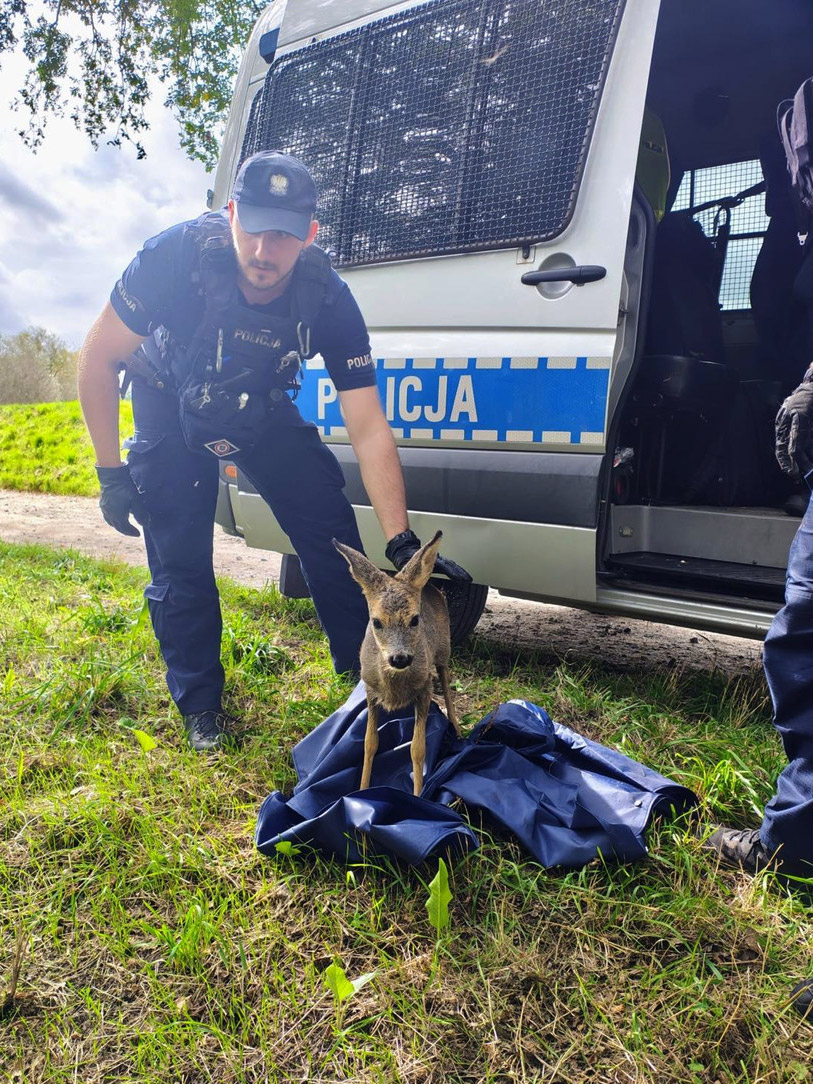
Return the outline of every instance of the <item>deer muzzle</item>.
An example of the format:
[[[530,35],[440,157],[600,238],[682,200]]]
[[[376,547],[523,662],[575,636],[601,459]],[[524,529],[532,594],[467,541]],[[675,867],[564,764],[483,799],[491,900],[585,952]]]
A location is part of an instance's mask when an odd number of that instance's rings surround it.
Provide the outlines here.
[[[404,670],[412,664],[414,656],[406,654],[395,654],[389,656],[388,661],[391,667],[398,670]]]

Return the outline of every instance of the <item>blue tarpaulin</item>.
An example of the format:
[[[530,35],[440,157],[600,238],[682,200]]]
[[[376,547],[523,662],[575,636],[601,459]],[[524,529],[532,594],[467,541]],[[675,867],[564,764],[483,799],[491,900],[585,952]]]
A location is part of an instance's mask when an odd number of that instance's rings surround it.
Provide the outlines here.
[[[685,812],[697,803],[693,792],[622,754],[551,721],[545,710],[525,700],[511,700],[491,712],[463,741],[456,737],[439,707],[433,703],[427,720],[425,781],[421,797],[414,797],[409,746],[413,728],[412,710],[381,715],[378,751],[374,760],[370,789],[358,791],[367,717],[365,688],[360,682],[346,703],[295,746],[293,757],[299,781],[289,799],[274,791],[262,804],[255,836],[260,852],[273,855],[279,842],[310,846],[346,862],[384,854],[416,865],[434,854],[462,852],[478,847],[477,837],[465,819],[449,806],[459,798],[467,810],[478,811],[515,837],[544,867],[580,867],[601,855],[607,860],[634,861],[646,857],[645,830],[655,812]]]

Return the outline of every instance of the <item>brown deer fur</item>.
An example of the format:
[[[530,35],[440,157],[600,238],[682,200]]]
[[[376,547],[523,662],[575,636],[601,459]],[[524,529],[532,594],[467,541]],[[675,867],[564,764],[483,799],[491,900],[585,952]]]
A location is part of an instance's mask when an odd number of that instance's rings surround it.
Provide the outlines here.
[[[427,582],[434,568],[442,532],[438,531],[432,540],[424,545],[395,576],[386,575],[355,549],[334,540],[334,545],[347,560],[352,575],[365,593],[370,617],[360,652],[361,677],[366,686],[368,707],[361,789],[369,787],[373,759],[378,745],[378,710],[395,711],[414,704],[415,722],[411,747],[414,793],[419,796],[423,785],[426,722],[433,691],[433,675],[437,673],[443,692],[447,716],[457,734],[462,736],[451,696],[448,671],[450,652],[449,616],[444,595]]]

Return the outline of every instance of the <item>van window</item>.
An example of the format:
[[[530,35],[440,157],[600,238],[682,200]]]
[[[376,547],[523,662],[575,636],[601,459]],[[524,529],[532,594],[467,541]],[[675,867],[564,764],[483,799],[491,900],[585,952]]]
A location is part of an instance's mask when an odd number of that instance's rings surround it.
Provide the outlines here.
[[[594,120],[625,0],[564,0],[543,5],[536,0],[435,0],[286,54],[273,63],[251,115],[240,159],[261,149],[280,148],[306,161],[320,188],[320,237],[339,267],[532,243],[553,238],[565,228],[572,214]]]
[[[724,310],[746,310],[751,308],[749,293],[754,266],[769,222],[764,210],[765,195],[758,194],[748,198],[731,210],[731,231],[727,247],[719,295],[720,306]],[[763,180],[762,168],[758,159],[686,171],[671,210],[677,211],[700,205],[712,200],[735,196]],[[718,231],[717,208],[711,208],[695,215],[707,236],[715,240]]]

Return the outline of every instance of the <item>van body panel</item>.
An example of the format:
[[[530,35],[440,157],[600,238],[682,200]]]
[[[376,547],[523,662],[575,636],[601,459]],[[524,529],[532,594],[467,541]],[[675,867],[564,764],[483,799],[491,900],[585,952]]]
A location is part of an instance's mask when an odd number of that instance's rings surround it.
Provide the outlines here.
[[[445,447],[441,450],[434,448],[403,447],[400,454],[411,509],[424,512],[444,511],[452,515],[595,528],[598,523],[598,507],[594,497],[604,458],[599,454],[563,454]],[[335,445],[333,449],[342,467],[346,480],[345,492],[354,505],[360,507],[369,504],[355,457],[350,447]]]
[[[302,44],[338,28],[345,29],[357,22],[370,16],[388,14],[418,6],[427,0],[409,0],[395,5],[389,0],[321,0],[320,4],[304,3],[298,1],[290,4],[280,36],[280,46],[288,48]]]
[[[453,551],[477,582],[497,581],[494,586],[510,591],[527,591],[539,597],[566,598],[586,602],[595,600],[596,584],[594,575],[584,578],[579,569],[588,567],[595,550],[595,530],[546,524],[514,522],[411,511],[409,520],[419,537],[430,537],[437,529],[444,532],[444,553]],[[250,546],[286,553],[294,553],[291,543],[260,496],[232,486],[236,517],[240,523],[246,543]],[[365,552],[372,561],[385,568],[390,567],[384,552],[385,543],[371,507],[356,507],[356,516]],[[495,554],[499,554],[499,571],[495,577]],[[562,570],[566,565],[569,571],[563,576]]]

